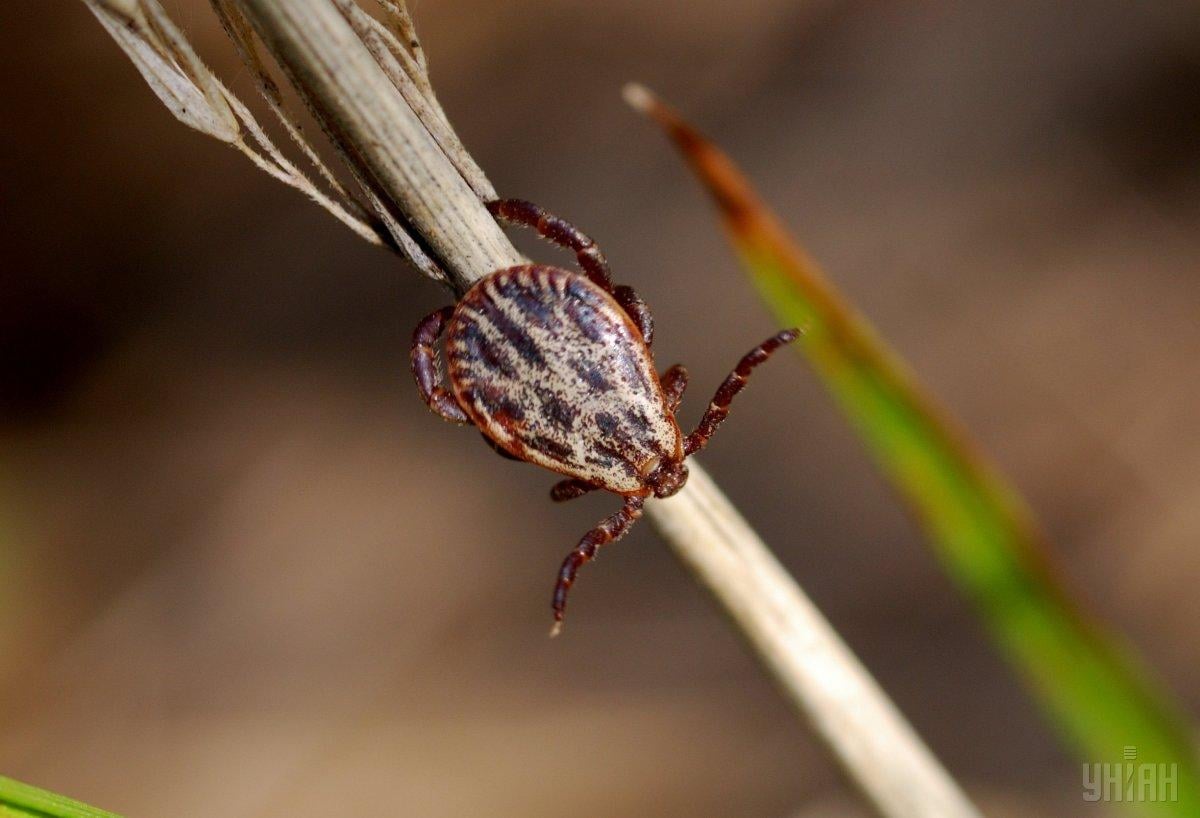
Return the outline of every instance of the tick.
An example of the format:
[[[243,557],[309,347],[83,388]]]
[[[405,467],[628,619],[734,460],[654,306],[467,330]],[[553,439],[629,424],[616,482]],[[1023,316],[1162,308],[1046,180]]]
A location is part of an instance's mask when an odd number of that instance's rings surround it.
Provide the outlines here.
[[[703,448],[728,414],[731,400],[744,386],[752,370],[800,334],[794,329],[779,332],[747,353],[720,386],[695,430],[683,436],[675,417],[688,381],[687,369],[677,364],[658,376],[652,355],[653,319],[644,301],[628,286],[613,286],[606,260],[594,242],[571,224],[531,203],[519,200],[489,202],[488,210],[500,221],[533,228],[543,237],[574,252],[583,274],[548,265],[528,264],[498,270],[477,281],[455,306],[438,309],[420,322],[414,334],[410,361],[419,392],[432,411],[451,423],[478,426],[485,440],[502,456],[532,463],[566,476],[550,490],[553,501],[566,501],[600,488],[623,497],[622,507],[585,534],[561,565],[552,599],[556,633],[561,627],[569,591],[580,567],[594,557],[599,547],[622,537],[640,516],[647,497],[669,498],[683,487],[689,474],[685,459]],[[439,373],[437,344],[444,334],[447,389]]]

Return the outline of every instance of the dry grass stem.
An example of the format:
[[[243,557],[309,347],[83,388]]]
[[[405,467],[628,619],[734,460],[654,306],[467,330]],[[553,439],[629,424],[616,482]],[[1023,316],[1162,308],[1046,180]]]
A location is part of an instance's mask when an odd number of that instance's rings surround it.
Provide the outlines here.
[[[496,193],[490,182],[461,143],[453,130],[430,85],[422,50],[407,13],[394,3],[381,3],[396,20],[397,28],[406,39],[402,43],[394,33],[365,11],[353,0],[335,0],[335,4],[370,51],[373,56],[441,149],[481,200],[495,200]]]
[[[175,117],[190,127],[235,147],[271,176],[303,192],[366,240],[376,244],[382,243],[380,235],[357,203],[348,196],[285,116],[281,115],[290,132],[325,179],[333,184],[333,196],[319,188],[275,146],[250,112],[205,66],[156,0],[83,0],[87,6],[130,59],[154,92]]]
[[[257,77],[259,62],[231,8],[238,7],[295,85],[364,187],[376,213],[402,223],[417,247],[400,246],[424,273],[436,275],[459,293],[492,271],[524,261],[480,201],[493,190],[456,138],[430,89],[424,56],[402,3],[380,0],[394,32],[368,16],[350,0],[216,0],[234,24],[231,33]],[[726,611],[794,705],[879,814],[896,818],[974,818],[978,813],[865,670],[698,463],[686,487],[672,499],[648,503],[647,512],[677,554]],[[114,34],[136,61],[158,60],[146,78],[177,115],[199,98],[216,112],[230,105],[215,81],[196,82],[186,70],[167,69],[157,47],[147,56],[150,39]],[[145,3],[85,0],[92,8],[142,7]],[[115,19],[111,10],[98,14],[112,33]],[[218,117],[208,127],[229,129],[229,119]]]

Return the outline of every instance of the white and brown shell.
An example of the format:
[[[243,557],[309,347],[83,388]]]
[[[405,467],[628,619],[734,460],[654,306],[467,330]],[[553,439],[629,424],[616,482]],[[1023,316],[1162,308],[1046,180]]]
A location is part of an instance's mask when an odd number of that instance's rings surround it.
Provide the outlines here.
[[[620,494],[645,492],[645,478],[664,458],[682,459],[682,435],[667,405],[649,350],[624,309],[607,293],[584,276],[551,266],[524,265],[496,271],[477,282],[460,300],[450,320],[445,341],[449,380],[455,397],[481,431],[509,454]]]

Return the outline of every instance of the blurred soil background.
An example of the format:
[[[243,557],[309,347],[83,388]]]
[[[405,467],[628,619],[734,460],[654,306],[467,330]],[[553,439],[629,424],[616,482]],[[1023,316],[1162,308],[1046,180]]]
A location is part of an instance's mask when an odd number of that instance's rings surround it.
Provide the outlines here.
[[[563,639],[547,641],[549,591],[560,557],[615,503],[605,496],[552,507],[547,473],[499,459],[471,432],[440,423],[418,401],[406,366],[410,330],[449,295],[226,148],[175,122],[80,2],[0,6],[0,239],[0,771],[132,816],[175,818],[376,814],[411,816],[835,816],[860,814],[857,801],[710,604],[645,524],[584,572]],[[774,329],[728,252],[709,207],[658,134],[620,102],[620,85],[635,78],[662,93],[736,156],[812,252],[1011,475],[1044,521],[1068,583],[1101,618],[1127,633],[1194,713],[1200,710],[1200,236],[1200,6],[1191,1],[715,2],[420,0],[413,9],[446,111],[502,195],[530,198],[581,224],[656,310],[658,361],[691,367],[690,423],[737,356]],[[786,356],[762,371],[703,460],[944,761],[991,815],[1087,816],[1078,763],[1061,750],[800,358]],[[204,57],[262,112],[206,2],[169,5]],[[563,258],[522,236],[521,247],[546,260]]]

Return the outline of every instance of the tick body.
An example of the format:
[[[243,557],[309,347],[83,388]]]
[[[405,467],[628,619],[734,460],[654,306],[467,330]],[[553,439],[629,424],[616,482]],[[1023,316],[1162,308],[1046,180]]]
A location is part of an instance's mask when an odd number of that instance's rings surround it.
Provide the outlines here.
[[[560,502],[599,488],[624,497],[623,507],[586,534],[562,563],[552,601],[556,633],[563,619],[568,592],[580,566],[590,560],[600,546],[621,537],[638,518],[647,497],[669,497],[687,482],[686,458],[703,447],[728,412],[729,404],[754,367],[799,335],[794,329],[778,333],[747,354],[718,390],[696,430],[684,436],[674,417],[687,383],[686,369],[677,365],[658,376],[651,351],[653,324],[648,308],[630,288],[612,286],[607,264],[593,242],[574,227],[528,202],[508,200],[488,204],[499,219],[532,227],[545,237],[576,252],[583,274],[545,265],[523,265],[499,270],[477,281],[456,306],[437,310],[421,322],[414,335],[411,366],[421,395],[433,411],[451,422],[475,425],[500,455],[542,466],[566,477],[552,488],[551,497]],[[441,384],[437,364],[437,344],[444,335],[448,389]]]
[[[683,441],[639,330],[615,300],[584,276],[554,267],[527,265],[497,271],[478,282],[457,305],[447,327],[445,345],[448,376],[455,398],[485,435],[513,456],[620,495],[644,494],[647,476],[663,461],[683,459]]]

